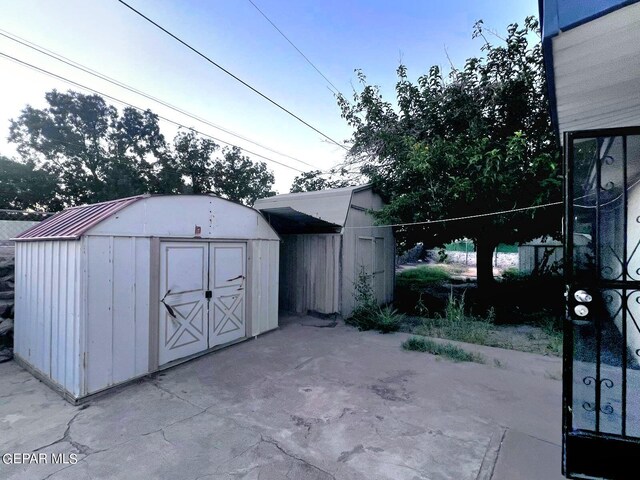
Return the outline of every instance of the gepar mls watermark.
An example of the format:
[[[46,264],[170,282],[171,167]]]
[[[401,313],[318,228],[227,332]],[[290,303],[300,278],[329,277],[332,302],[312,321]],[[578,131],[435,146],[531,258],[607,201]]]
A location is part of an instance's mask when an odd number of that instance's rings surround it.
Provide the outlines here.
[[[78,454],[74,453],[39,453],[31,452],[29,453],[6,453],[2,455],[2,463],[6,465],[52,464],[73,465],[78,462]]]

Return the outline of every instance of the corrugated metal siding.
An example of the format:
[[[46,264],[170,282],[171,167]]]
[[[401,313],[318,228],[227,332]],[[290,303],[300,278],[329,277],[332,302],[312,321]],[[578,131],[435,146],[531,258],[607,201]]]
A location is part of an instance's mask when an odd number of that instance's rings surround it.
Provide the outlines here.
[[[91,228],[120,210],[133,203],[145,197],[146,196],[137,196],[117,200],[69,208],[45,220],[23,232],[16,237],[17,240],[52,239],[76,239]]]
[[[279,267],[278,263],[279,249],[279,241],[267,240],[248,241],[248,263],[249,301],[251,320],[251,337],[278,327],[278,289]]]
[[[371,190],[369,186],[363,185],[364,186],[348,187],[333,189],[278,195],[257,200],[253,208],[260,210],[264,209],[291,208],[297,211],[336,225],[344,225],[348,214],[351,196],[354,191],[358,191],[363,189]]]
[[[89,394],[148,372],[149,364],[149,305],[150,239],[130,237],[98,237],[88,236],[87,241],[87,297],[86,336],[87,346],[86,391],[82,394]]]
[[[80,330],[81,304],[80,297],[81,242],[50,241],[44,242],[16,243],[16,279],[15,350],[16,354],[65,389],[76,395],[80,394],[82,345]]]
[[[280,308],[285,311],[300,313],[311,311],[327,314],[340,313],[340,262],[341,234],[301,234],[299,235],[283,235],[280,254],[280,283],[281,289],[279,299]]]

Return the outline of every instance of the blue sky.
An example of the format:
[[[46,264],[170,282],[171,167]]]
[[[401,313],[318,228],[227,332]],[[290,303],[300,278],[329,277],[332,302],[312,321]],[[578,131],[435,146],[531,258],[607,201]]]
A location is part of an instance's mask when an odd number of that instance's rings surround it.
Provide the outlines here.
[[[52,2],[42,0],[0,1],[0,28],[54,51],[260,143],[326,170],[344,159],[344,152],[216,69],[114,0],[69,0]],[[474,21],[483,19],[486,26],[502,33],[509,23],[537,13],[537,0],[454,0],[446,1],[420,0],[253,0],[341,91],[349,96],[356,81],[354,69],[363,69],[370,82],[380,85],[387,100],[392,100],[396,68],[401,60],[408,66],[410,77],[415,78],[435,64],[448,68],[445,47],[453,63],[461,66],[466,58],[480,54],[480,41],[471,38]],[[180,1],[176,0],[129,0],[132,5],[334,139],[344,141],[351,136],[325,80],[286,42],[247,0]],[[309,167],[247,143],[63,65],[0,37],[0,51],[14,56],[210,134],[306,171]],[[53,88],[68,90],[71,86],[0,58],[3,87],[0,91],[0,154],[15,156],[15,147],[7,143],[8,119],[17,116],[25,104],[44,107],[44,93]],[[276,174],[276,188],[281,194],[287,192],[296,171],[268,163]],[[162,124],[166,138],[172,139],[176,132],[176,126]]]

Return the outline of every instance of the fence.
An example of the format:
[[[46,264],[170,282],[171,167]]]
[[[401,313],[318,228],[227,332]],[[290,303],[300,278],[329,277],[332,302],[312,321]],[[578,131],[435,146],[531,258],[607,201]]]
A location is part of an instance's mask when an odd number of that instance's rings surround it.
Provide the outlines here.
[[[546,255],[547,257],[546,266],[549,267],[555,264],[561,267],[563,259],[563,248],[562,243],[552,239],[545,240],[539,238],[522,245],[518,248],[518,264],[520,272],[527,273],[531,273],[540,267]]]
[[[0,241],[8,240],[16,236],[27,229],[52,215],[52,213],[44,212],[38,212],[0,209]]]

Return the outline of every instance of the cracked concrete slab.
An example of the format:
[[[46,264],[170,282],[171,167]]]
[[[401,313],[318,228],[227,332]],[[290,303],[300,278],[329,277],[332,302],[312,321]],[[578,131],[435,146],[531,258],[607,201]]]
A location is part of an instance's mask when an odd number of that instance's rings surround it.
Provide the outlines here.
[[[534,355],[465,345],[501,362],[488,365],[451,363],[426,354],[402,351],[400,344],[407,336],[359,332],[339,322],[331,328],[310,328],[318,319],[283,319],[280,330],[181,365],[95,399],[78,408],[70,405],[13,363],[0,364],[0,384],[4,387],[0,402],[0,453],[15,452],[76,453],[80,461],[74,465],[0,465],[2,478],[72,479],[76,478],[305,479],[488,480],[494,472],[514,471],[522,461],[528,480],[546,479],[550,469],[559,472],[560,408],[560,382],[546,377],[544,371],[559,367],[559,360]],[[526,449],[511,435],[512,430],[544,443],[538,454],[550,457],[538,476],[535,465],[522,456]]]

